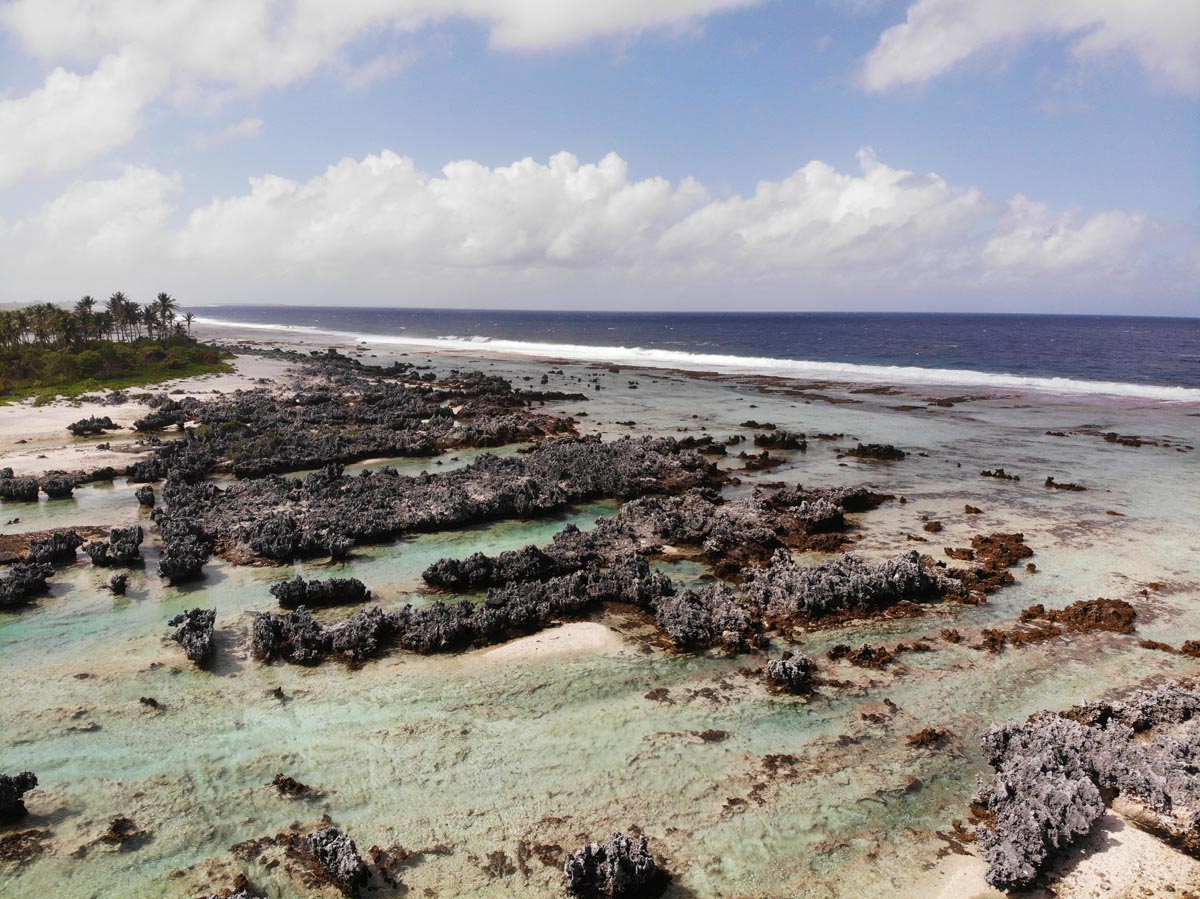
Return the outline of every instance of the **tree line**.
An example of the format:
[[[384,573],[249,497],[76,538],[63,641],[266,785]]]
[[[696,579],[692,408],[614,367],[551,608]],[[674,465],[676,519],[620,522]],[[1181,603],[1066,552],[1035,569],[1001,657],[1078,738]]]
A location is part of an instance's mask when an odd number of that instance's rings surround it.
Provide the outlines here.
[[[161,291],[154,301],[143,305],[131,300],[121,291],[110,296],[103,307],[90,295],[80,298],[71,309],[51,303],[42,303],[11,310],[0,310],[0,346],[14,347],[24,344],[78,348],[100,341],[134,343],[143,339],[157,340],[165,345],[169,338],[176,335],[189,335],[194,318],[192,313],[179,314],[179,304],[173,297]]]

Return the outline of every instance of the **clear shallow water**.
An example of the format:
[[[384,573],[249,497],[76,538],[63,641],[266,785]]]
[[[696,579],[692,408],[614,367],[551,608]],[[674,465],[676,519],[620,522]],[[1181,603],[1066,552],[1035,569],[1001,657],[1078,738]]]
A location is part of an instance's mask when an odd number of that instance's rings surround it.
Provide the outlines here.
[[[1076,316],[921,314],[698,314],[546,312],[251,306],[200,307],[201,322],[250,325],[294,334],[332,332],[341,337],[463,350],[475,348],[509,353],[683,368],[743,369],[814,378],[858,379],[988,386],[1024,386],[1075,392],[1099,392],[1200,401],[1200,319]]]
[[[447,847],[402,872],[412,895],[538,897],[556,894],[559,874],[537,862],[495,878],[484,870],[488,853],[503,852],[515,863],[521,842],[572,847],[612,829],[640,825],[679,875],[674,897],[928,896],[939,881],[936,831],[963,816],[981,766],[973,736],[992,721],[1068,704],[1156,675],[1200,672],[1196,661],[1138,649],[1135,638],[1075,638],[992,657],[940,642],[936,653],[906,658],[907,671],[863,672],[836,665],[828,673],[853,682],[806,703],[769,695],[735,670],[762,660],[677,657],[647,648],[639,621],[602,615],[622,637],[614,646],[542,660],[501,660],[482,651],[437,659],[398,654],[361,668],[262,666],[246,657],[247,611],[271,607],[268,586],[295,569],[212,566],[203,583],[179,592],[136,573],[130,599],[116,599],[98,588],[106,576],[82,561],[56,577],[53,595],[22,614],[0,616],[0,769],[35,769],[42,781],[25,824],[53,831],[53,854],[0,878],[0,896],[195,896],[232,879],[231,845],[328,813],[365,846]],[[907,640],[949,626],[968,631],[1010,620],[1033,601],[1055,606],[1100,595],[1128,598],[1139,610],[1139,636],[1179,643],[1200,634],[1200,454],[1163,447],[1124,448],[1091,436],[1051,437],[1044,432],[1085,426],[1200,444],[1200,408],[1081,398],[1045,400],[1013,395],[940,407],[924,405],[920,392],[902,396],[827,394],[856,403],[832,404],[758,385],[662,375],[599,372],[602,389],[560,411],[589,410],[582,427],[604,433],[749,433],[737,425],[749,416],[799,430],[846,432],[745,483],[870,484],[907,498],[860,517],[858,552],[878,558],[907,547],[927,514],[946,526],[922,551],[965,544],[977,531],[1024,530],[1040,570],[977,608],[939,608],[923,619],[865,624],[807,635],[803,650],[819,656],[836,642]],[[547,542],[569,520],[585,525],[616,507],[598,503],[558,519],[501,523],[454,534],[429,534],[359,551],[347,564],[302,566],[305,575],[352,574],[369,583],[382,603],[421,601],[419,573],[433,559]],[[0,517],[47,515],[55,523],[105,523],[138,513],[128,486],[80,489],[74,503],[0,506]],[[194,604],[217,606],[220,662],[214,672],[194,671],[165,637],[168,617]],[[71,852],[97,836],[116,813],[133,816],[153,837],[136,850]],[[839,460],[834,448],[859,440],[894,442],[914,454],[894,467]],[[325,792],[310,804],[281,799],[265,785],[281,770]],[[927,725],[949,728],[957,737],[943,753],[912,750],[903,738]],[[250,865],[246,873],[273,897],[308,895],[277,875]],[[479,365],[506,376],[539,378],[546,364],[495,358]],[[1046,474],[1087,484],[1087,493],[1061,493],[1041,487]],[[1000,465],[1023,476],[1019,485],[978,478],[979,469]],[[595,370],[569,365],[549,386],[564,389]],[[863,719],[887,698],[899,707],[882,726]],[[166,711],[145,711],[137,697],[156,696]],[[728,739],[707,743],[693,733],[726,730]],[[772,777],[765,758],[794,756]],[[666,688],[671,703],[648,700],[648,691]],[[1146,598],[1137,594],[1151,580],[1166,587]],[[962,514],[966,501],[985,509],[981,517]],[[268,697],[279,686],[291,701]],[[156,561],[152,535],[146,570]]]

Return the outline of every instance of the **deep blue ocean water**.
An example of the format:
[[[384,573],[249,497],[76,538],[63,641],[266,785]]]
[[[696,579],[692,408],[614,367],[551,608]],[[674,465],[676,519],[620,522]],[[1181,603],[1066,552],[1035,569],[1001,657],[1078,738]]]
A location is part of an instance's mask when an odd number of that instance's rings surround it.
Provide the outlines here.
[[[1200,388],[1200,318],[969,314],[801,313],[797,314],[566,312],[253,306],[221,306],[196,309],[202,320],[335,332],[341,335],[433,340],[459,344],[469,338],[480,346],[511,352],[543,350],[547,356],[567,347],[594,347],[602,361],[638,361],[649,354],[662,364],[740,356],[750,362],[785,360],[857,366],[918,368],[1129,384]],[[621,355],[634,347],[650,353]]]

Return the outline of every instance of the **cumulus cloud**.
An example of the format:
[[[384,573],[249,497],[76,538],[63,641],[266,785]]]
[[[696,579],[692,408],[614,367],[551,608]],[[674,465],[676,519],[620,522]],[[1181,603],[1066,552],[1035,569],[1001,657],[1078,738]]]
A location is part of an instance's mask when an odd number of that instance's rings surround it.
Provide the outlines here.
[[[880,91],[926,82],[983,51],[1022,44],[1043,37],[1069,37],[1072,56],[1083,60],[1120,53],[1131,55],[1157,83],[1169,89],[1192,94],[1200,93],[1200,4],[1178,0],[1068,0],[1004,0],[918,0],[909,7],[905,22],[888,29],[864,60],[860,83],[869,91]]]
[[[160,88],[161,78],[155,67],[125,55],[106,57],[91,75],[82,76],[57,68],[48,75],[43,86],[24,97],[0,100],[0,186],[9,185],[28,173],[44,174],[70,170],[113,148],[123,145],[136,134],[140,109]]]
[[[904,298],[931,286],[959,292],[993,284],[1111,283],[1113,277],[1146,278],[1148,247],[1159,226],[1137,212],[1114,211],[1091,216],[1055,211],[1018,195],[1006,204],[993,202],[978,190],[889,166],[864,149],[854,174],[814,160],[782,180],[761,182],[752,194],[715,198],[696,180],[631,179],[626,162],[614,153],[587,164],[568,153],[491,168],[472,161],[453,162],[434,175],[420,171],[411,159],[390,152],[339,162],[304,182],[267,174],[251,180],[247,191],[188,210],[171,209],[182,180],[147,168],[129,168],[119,178],[76,184],[38,213],[0,233],[0,265],[10,276],[0,300],[21,301],[56,290],[65,294],[167,282],[187,285],[194,302],[277,299],[328,303],[349,296],[358,302],[551,303],[560,308],[576,302],[636,305],[639,296],[680,304],[735,292],[751,303],[811,290]],[[52,262],[71,257],[70,268]]]
[[[1045,205],[1019,195],[1009,201],[1008,210],[984,248],[983,259],[989,270],[996,272],[1037,274],[1068,271],[1085,271],[1095,276],[1126,277],[1135,274],[1130,263],[1139,257],[1139,250],[1162,230],[1142,213],[1117,210],[1084,217],[1073,211],[1056,212]]]

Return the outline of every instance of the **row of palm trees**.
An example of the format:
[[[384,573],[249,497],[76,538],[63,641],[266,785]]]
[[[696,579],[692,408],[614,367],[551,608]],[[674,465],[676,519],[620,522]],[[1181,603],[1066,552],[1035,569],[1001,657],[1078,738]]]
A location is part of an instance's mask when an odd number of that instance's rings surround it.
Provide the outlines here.
[[[77,347],[102,340],[133,342],[147,337],[165,343],[171,335],[189,333],[195,316],[191,313],[179,314],[179,303],[167,293],[161,291],[153,302],[142,305],[130,299],[120,291],[110,296],[102,309],[91,295],[80,298],[70,309],[51,303],[42,303],[13,310],[0,310],[0,346],[16,346],[22,344]]]

